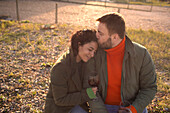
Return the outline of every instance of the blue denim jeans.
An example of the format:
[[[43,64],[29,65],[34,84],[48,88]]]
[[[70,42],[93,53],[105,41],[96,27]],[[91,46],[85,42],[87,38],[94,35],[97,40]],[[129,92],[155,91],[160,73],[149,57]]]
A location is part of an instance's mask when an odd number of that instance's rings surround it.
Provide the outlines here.
[[[147,109],[146,107],[142,113],[148,113]]]
[[[117,113],[117,112],[119,108],[119,106],[113,105],[109,105],[105,104],[106,107],[109,113]],[[85,110],[78,105],[74,107],[69,113],[87,113]],[[148,113],[147,109],[146,107],[142,113]]]
[[[109,105],[105,104],[106,107],[109,113],[117,113],[117,112],[119,108],[119,106],[115,105]],[[142,113],[148,113],[147,109],[146,107]]]
[[[74,108],[73,107],[69,113],[87,113],[85,110],[78,105],[77,104]]]
[[[105,104],[106,107],[109,113],[117,113],[119,108],[119,106],[117,105],[109,105]]]

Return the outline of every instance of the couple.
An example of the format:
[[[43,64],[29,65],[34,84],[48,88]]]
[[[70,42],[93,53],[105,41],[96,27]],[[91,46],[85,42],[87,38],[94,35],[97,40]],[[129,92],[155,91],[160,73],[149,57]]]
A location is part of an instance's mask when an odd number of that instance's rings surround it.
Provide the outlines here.
[[[67,54],[59,61],[54,65],[51,71],[51,81],[48,94],[46,99],[45,110],[46,113],[88,113],[89,107],[92,113],[147,113],[146,107],[154,97],[157,89],[156,82],[156,75],[154,65],[150,55],[145,47],[131,41],[125,34],[125,22],[121,14],[115,13],[106,14],[96,20],[99,22],[97,32],[93,30],[82,30],[78,31],[72,36],[71,43],[71,48]],[[87,81],[87,77],[94,71],[98,73],[100,81],[98,87],[90,87]],[[126,106],[120,108],[120,103],[122,103]],[[93,100],[97,96],[97,100]]]

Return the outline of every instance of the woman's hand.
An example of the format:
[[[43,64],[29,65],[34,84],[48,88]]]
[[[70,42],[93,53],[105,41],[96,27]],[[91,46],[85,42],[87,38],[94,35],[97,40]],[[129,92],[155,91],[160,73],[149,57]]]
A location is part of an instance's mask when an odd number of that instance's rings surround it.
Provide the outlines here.
[[[132,113],[130,109],[125,107],[120,107],[118,111],[118,113]]]
[[[92,90],[96,96],[96,92],[98,91],[98,88],[97,87],[93,87]]]

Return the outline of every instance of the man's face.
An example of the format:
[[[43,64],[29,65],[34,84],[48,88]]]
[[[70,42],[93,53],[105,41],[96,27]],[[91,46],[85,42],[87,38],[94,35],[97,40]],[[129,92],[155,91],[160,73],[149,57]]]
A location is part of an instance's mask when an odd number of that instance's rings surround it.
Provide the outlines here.
[[[98,26],[96,34],[98,41],[100,47],[104,49],[108,49],[112,48],[111,35],[110,37],[109,32],[106,26],[107,25],[103,23],[99,23]]]

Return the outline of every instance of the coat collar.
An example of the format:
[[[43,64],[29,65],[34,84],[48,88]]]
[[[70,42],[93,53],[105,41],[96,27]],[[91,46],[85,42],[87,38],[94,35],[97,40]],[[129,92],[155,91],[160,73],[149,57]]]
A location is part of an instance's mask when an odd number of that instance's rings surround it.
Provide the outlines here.
[[[129,40],[128,36],[124,36],[126,37],[125,46],[125,56],[126,54],[126,53],[130,55],[131,57],[135,57],[136,55],[136,54],[135,50],[134,45],[130,39]]]
[[[78,68],[78,63],[76,62],[76,58],[73,53],[73,50],[71,49],[69,49],[61,55],[57,61],[57,63],[59,62],[64,63],[65,66],[66,64],[66,68],[65,72],[66,70],[68,77],[68,79],[71,79],[74,83],[78,90],[81,90],[82,86],[80,78],[80,76]]]
[[[78,90],[81,90],[82,88],[81,79],[80,78],[79,67],[77,66],[79,66],[77,62],[76,63],[76,58],[73,53],[72,49],[70,49],[70,55],[69,53],[70,57],[70,67],[71,71],[70,69],[71,73],[71,78],[72,80],[76,86]]]

